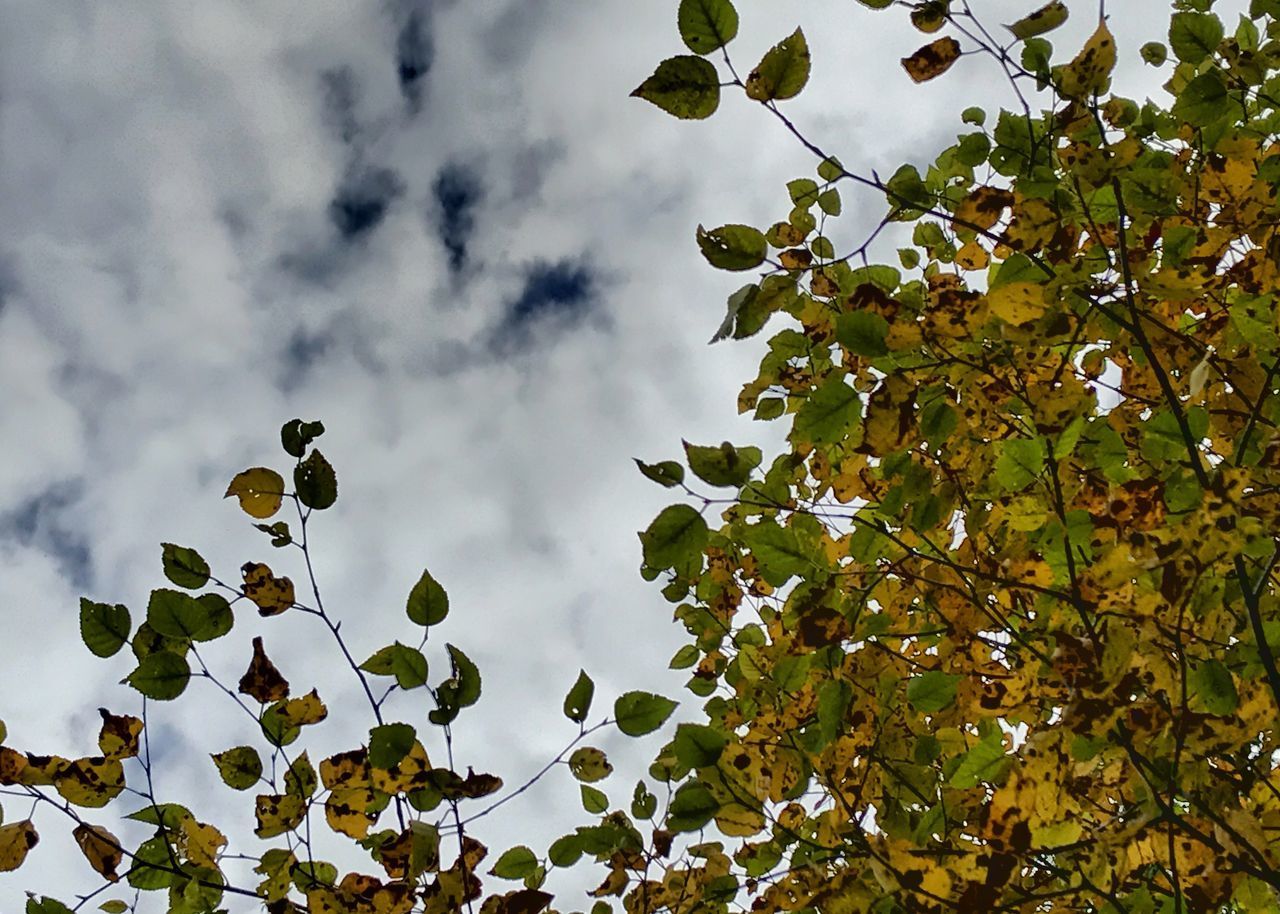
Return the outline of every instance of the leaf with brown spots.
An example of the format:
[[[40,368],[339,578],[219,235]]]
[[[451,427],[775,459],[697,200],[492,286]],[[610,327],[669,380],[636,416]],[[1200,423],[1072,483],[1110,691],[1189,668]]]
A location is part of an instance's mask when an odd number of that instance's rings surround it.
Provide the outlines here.
[[[253,642],[253,656],[247,671],[240,679],[238,689],[242,694],[246,694],[265,704],[281,700],[289,695],[289,684],[265,653],[262,637],[254,637]]]
[[[934,79],[944,73],[959,59],[961,52],[959,43],[952,37],[944,36],[920,48],[910,56],[902,59],[901,64],[913,81],[919,83]]]
[[[295,592],[293,583],[288,577],[276,578],[267,564],[250,562],[244,565],[241,569],[244,581],[242,591],[258,608],[259,615],[264,617],[278,615],[295,603]]]

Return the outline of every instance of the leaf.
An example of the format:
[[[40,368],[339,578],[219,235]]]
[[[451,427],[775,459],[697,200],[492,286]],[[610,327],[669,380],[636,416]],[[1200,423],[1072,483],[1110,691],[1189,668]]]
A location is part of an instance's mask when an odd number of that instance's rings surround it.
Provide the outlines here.
[[[714,765],[719,758],[728,742],[724,733],[712,727],[689,723],[682,723],[677,726],[673,747],[677,759],[683,764],[691,768],[699,768]]]
[[[699,224],[696,231],[696,241],[706,260],[714,267],[729,271],[742,271],[756,268],[766,260],[768,244],[764,234],[754,227],[738,224],[730,224],[707,230]]]
[[[314,687],[311,691],[302,696],[287,699],[279,702],[275,712],[282,724],[288,727],[298,727],[316,724],[327,718],[328,710],[319,697],[317,691]]]
[[[124,681],[145,696],[154,700],[171,700],[177,698],[185,689],[190,678],[190,668],[185,658],[169,651],[158,651],[142,659],[138,666]]]
[[[403,723],[394,723],[377,726],[370,730],[368,754],[369,764],[375,768],[390,769],[399,764],[413,749],[416,739],[416,731],[411,725]]]
[[[861,401],[856,391],[837,374],[833,374],[811,393],[797,412],[791,434],[791,440],[815,444],[834,444],[844,439],[860,418]]]
[[[589,713],[594,693],[594,683],[584,670],[580,670],[578,677],[566,696],[563,705],[563,710],[566,717],[576,723],[584,723]]]
[[[427,659],[419,650],[396,643],[393,647],[391,662],[391,672],[394,676],[399,687],[406,690],[416,688],[426,684],[429,670]]]
[[[880,315],[869,311],[856,311],[839,315],[836,319],[836,340],[849,351],[857,355],[868,357],[875,357],[886,355],[889,351],[886,341],[889,326],[887,321]]]
[[[190,589],[201,589],[208,582],[210,575],[210,568],[201,555],[195,550],[169,543],[162,543],[162,561],[164,573],[169,580],[178,586]]]
[[[255,801],[256,835],[264,839],[275,837],[291,831],[301,824],[305,816],[307,803],[304,798],[295,794],[264,794],[257,796]]]
[[[711,63],[699,56],[681,55],[662,61],[653,74],[631,93],[631,97],[638,97],[650,102],[673,116],[683,119],[706,119],[716,112],[720,98],[720,86],[717,71]]]
[[[109,831],[99,826],[82,823],[73,830],[73,838],[92,868],[111,883],[120,879],[117,869],[123,860],[123,852],[119,840]]]
[[[718,446],[700,446],[684,441],[683,445],[690,468],[695,475],[710,485],[741,487],[748,481],[752,470],[759,466],[762,456],[759,448],[751,447],[739,449],[727,441]]]
[[[791,576],[802,576],[814,568],[813,557],[801,546],[798,535],[793,528],[781,526],[771,519],[766,519],[743,530],[744,543],[756,558],[763,574],[781,583]]]
[[[946,72],[961,56],[960,44],[952,37],[946,35],[918,49],[911,55],[901,60],[901,64],[911,79],[918,84],[935,78]]]
[[[1110,75],[1116,64],[1116,48],[1114,39],[1104,20],[1097,28],[1078,55],[1063,68],[1059,89],[1065,97],[1080,99],[1088,95],[1104,91],[1109,81]]]
[[[658,729],[674,710],[678,703],[656,694],[638,690],[625,693],[616,700],[614,707],[614,715],[619,729],[628,736],[641,736]]]
[[[1145,63],[1149,65],[1158,67],[1162,65],[1166,62],[1168,55],[1168,49],[1163,43],[1156,41],[1151,41],[1142,45],[1140,49],[1140,55]]]
[[[98,744],[103,756],[109,759],[133,758],[139,754],[139,737],[143,728],[143,723],[139,718],[128,715],[113,715],[105,708],[99,708],[99,713],[103,721],[98,738]]]
[[[1043,472],[1046,466],[1047,454],[1046,442],[1042,437],[1033,439],[1012,439],[1002,442],[999,446],[1000,455],[995,466],[994,479],[1001,488],[1007,491],[1019,491],[1027,486]]]
[[[256,749],[249,746],[239,746],[211,755],[224,784],[236,790],[247,790],[257,784],[263,773],[263,763]]]
[[[125,914],[130,909],[127,903],[118,899],[112,899],[100,904],[99,909],[109,914]],[[26,914],[31,914],[30,909]],[[67,913],[70,914],[70,908]],[[49,913],[54,914],[54,912]]]
[[[690,50],[701,56],[723,47],[736,36],[739,24],[738,14],[730,0],[681,0],[677,17],[679,32],[683,41]]]
[[[1040,317],[1045,312],[1044,289],[1038,282],[1014,281],[999,285],[989,291],[987,297],[989,311],[1006,322],[1017,325],[1025,324]]]
[[[587,784],[580,784],[580,791],[581,801],[585,811],[594,814],[601,814],[607,811],[609,803],[607,796],[604,792]]]
[[[293,419],[283,425],[281,429],[281,442],[286,453],[296,458],[302,458],[308,445],[323,434],[325,430],[321,421],[304,422],[299,419]]]
[[[106,805],[124,790],[126,782],[121,761],[99,757],[87,757],[71,760],[62,760],[53,774],[53,782],[58,793],[71,804],[89,808],[100,808]]]
[[[259,520],[269,518],[279,510],[284,496],[284,480],[279,474],[269,468],[255,467],[243,471],[236,475],[229,485],[224,497],[237,496],[242,511]]]
[[[572,752],[568,760],[568,765],[573,776],[581,782],[594,782],[604,779],[611,773],[613,769],[604,752],[594,747],[580,747]]]
[[[1203,60],[1216,52],[1224,37],[1223,25],[1217,14],[1185,11],[1174,13],[1171,18],[1168,36],[1169,45],[1179,60],[1194,65],[1200,64]]]
[[[447,617],[449,609],[449,599],[444,589],[425,568],[418,581],[411,590],[406,605],[406,611],[410,620],[416,624],[427,626],[439,624]]]
[[[82,640],[91,652],[99,657],[106,658],[114,655],[129,638],[131,627],[130,613],[126,607],[120,604],[114,605],[93,602],[85,598],[80,599],[80,629]]]
[[[24,910],[25,914],[74,914],[74,910],[57,900],[44,895],[38,899],[33,895],[29,894]],[[110,914],[117,914],[129,909],[123,902],[105,902],[100,908]],[[108,910],[108,905],[119,905]]]
[[[986,739],[978,743],[966,753],[948,782],[949,786],[961,789],[973,787],[984,781],[992,781],[1008,760],[998,734],[993,739]]]
[[[39,836],[32,822],[28,819],[6,825],[0,826],[0,872],[7,872],[15,870],[22,865],[28,853],[39,841]]]
[[[769,50],[748,77],[745,84],[745,91],[749,98],[762,102],[789,99],[796,96],[808,82],[811,66],[809,49],[802,30],[798,27],[792,34]]]
[[[289,684],[265,653],[262,637],[254,637],[252,642],[253,648],[253,656],[246,672],[239,681],[238,690],[264,704],[284,699],[289,695]]]
[[[697,831],[711,821],[719,810],[720,805],[711,792],[704,784],[695,781],[682,785],[676,792],[671,801],[664,827],[677,832]]]
[[[1198,664],[1191,673],[1189,684],[1193,704],[1209,714],[1217,716],[1228,716],[1234,713],[1239,705],[1239,698],[1232,673],[1220,660],[1210,660]]]
[[[538,865],[538,859],[529,847],[522,845],[517,845],[504,852],[498,859],[489,873],[500,878],[516,880],[523,879],[532,874]]]
[[[1228,89],[1217,72],[1212,71],[1193,79],[1185,86],[1173,105],[1172,113],[1177,117],[1195,126],[1204,127],[1213,123],[1223,116],[1230,99]]]
[[[1057,28],[1067,21],[1070,12],[1063,0],[1053,0],[1007,27],[1016,39],[1023,40],[1041,35]]]
[[[668,488],[680,485],[684,478],[684,469],[682,465],[674,461],[664,461],[657,464],[646,464],[637,458],[633,458],[640,471],[647,478]]]
[[[476,704],[481,693],[481,677],[478,669],[462,650],[451,644],[446,644],[452,667],[452,679],[456,682],[455,701],[458,707],[466,707]]]
[[[335,503],[338,494],[336,474],[332,466],[319,450],[313,450],[309,456],[294,468],[294,484],[299,499],[304,506],[317,510],[327,509]]]
[[[244,582],[242,591],[258,608],[258,614],[263,617],[278,615],[294,605],[296,596],[293,583],[289,577],[276,578],[267,564],[250,562],[242,566],[241,570]]]
[[[206,606],[189,594],[165,588],[152,590],[147,611],[147,622],[151,628],[164,637],[179,640],[194,640],[211,629],[211,619]]]
[[[960,677],[935,670],[931,670],[909,679],[907,687],[907,700],[918,712],[931,713],[943,710],[955,704],[958,682]]]
[[[689,505],[679,504],[664,508],[646,530],[639,534],[642,545],[645,564],[655,568],[670,568],[699,554],[710,536],[707,524],[700,514]]]

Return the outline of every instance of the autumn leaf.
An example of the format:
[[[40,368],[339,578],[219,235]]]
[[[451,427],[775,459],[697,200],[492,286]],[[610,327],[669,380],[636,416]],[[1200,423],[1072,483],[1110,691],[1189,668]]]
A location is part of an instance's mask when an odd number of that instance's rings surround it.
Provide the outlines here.
[[[123,859],[123,850],[119,841],[111,832],[99,826],[82,823],[73,830],[73,836],[82,853],[96,872],[110,882],[116,882],[120,879],[117,869]]]
[[[39,841],[39,836],[31,821],[28,819],[6,825],[0,825],[0,872],[6,872],[15,870],[22,865],[28,853]]]
[[[908,57],[902,59],[901,64],[914,82],[919,83],[933,79],[947,71],[959,59],[961,52],[959,44],[953,37],[948,36],[938,39],[920,48]]]
[[[252,642],[253,655],[248,669],[239,681],[238,690],[264,704],[284,699],[289,695],[289,684],[265,653],[262,637],[255,637]]]
[[[287,577],[276,578],[269,567],[262,563],[250,563],[245,564],[241,569],[244,582],[242,591],[258,608],[259,615],[264,617],[278,615],[295,604],[295,593],[292,581]]]
[[[229,485],[224,497],[236,496],[243,511],[252,517],[265,520],[275,514],[280,508],[285,490],[283,478],[276,472],[267,468],[256,467],[242,471],[235,476]]]

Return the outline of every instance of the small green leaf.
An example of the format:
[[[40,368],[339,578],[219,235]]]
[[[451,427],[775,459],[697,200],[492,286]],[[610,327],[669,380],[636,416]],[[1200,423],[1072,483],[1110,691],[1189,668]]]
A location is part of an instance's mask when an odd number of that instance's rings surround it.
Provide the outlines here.
[[[671,505],[660,513],[646,530],[639,534],[645,563],[654,568],[670,568],[700,553],[709,538],[709,532],[706,522],[694,508],[685,504]]]
[[[749,76],[745,84],[746,94],[752,99],[763,102],[788,99],[797,95],[807,83],[810,73],[810,53],[802,29],[798,28],[791,35],[770,49]]]
[[[467,707],[475,704],[479,699],[481,692],[481,678],[478,668],[460,649],[450,643],[446,645],[452,664],[452,677],[456,682],[455,700],[458,707]]]
[[[234,614],[227,600],[218,593],[205,593],[195,598],[204,608],[206,614],[207,624],[195,635],[195,640],[202,641],[209,641],[214,640],[230,632],[234,625]]]
[[[695,644],[686,644],[678,650],[669,663],[669,668],[677,670],[682,669],[686,669],[695,665],[700,660],[702,653]]]
[[[1142,45],[1140,49],[1140,55],[1144,62],[1149,65],[1158,67],[1162,65],[1166,62],[1168,55],[1168,49],[1163,43],[1156,41],[1151,41]]]
[[[518,845],[507,850],[500,856],[489,874],[505,879],[518,880],[523,879],[535,871],[538,865],[537,858],[531,849],[526,846]]]
[[[1002,442],[1000,449],[1000,457],[996,460],[994,478],[1001,488],[1007,491],[1018,491],[1026,487],[1044,471],[1047,457],[1046,442],[1042,437],[1031,439],[1012,439]]]
[[[139,665],[124,681],[145,696],[154,700],[171,700],[177,698],[185,689],[190,678],[190,668],[185,658],[169,651],[161,650],[146,656]]]
[[[796,441],[818,444],[833,444],[843,440],[860,418],[861,401],[856,391],[837,374],[833,374],[811,393],[797,412],[790,437]]]
[[[281,426],[281,442],[286,453],[296,458],[302,458],[308,445],[324,433],[324,427],[321,421],[305,422],[299,419],[294,419]]]
[[[297,495],[304,506],[317,510],[327,509],[335,503],[338,494],[336,474],[332,466],[319,450],[313,450],[309,456],[294,468],[294,482]]]
[[[548,853],[548,859],[555,867],[568,867],[573,865],[581,858],[583,851],[581,838],[575,834],[563,836],[555,840],[550,846]]]
[[[736,448],[727,441],[718,446],[700,446],[684,441],[683,444],[690,469],[708,485],[741,487],[748,481],[752,470],[759,466],[762,460],[761,449],[754,447]]]
[[[406,607],[406,611],[410,620],[417,624],[427,626],[438,624],[446,618],[449,610],[448,596],[443,587],[432,577],[428,571],[424,570],[419,580],[412,589],[409,595]]]
[[[636,458],[633,458],[640,471],[647,478],[669,488],[682,484],[684,477],[684,467],[676,461],[665,461],[655,464],[647,464]]]
[[[1006,762],[1005,751],[997,731],[995,738],[981,741],[967,752],[948,782],[950,786],[961,789],[971,788],[983,781],[989,781],[995,778]]]
[[[729,271],[742,271],[756,268],[765,261],[768,251],[768,244],[764,234],[754,227],[740,224],[728,224],[709,230],[700,225],[696,229],[696,241],[705,258],[713,267]]]
[[[736,36],[740,19],[730,0],[681,0],[678,12],[678,28],[682,39],[689,49],[700,55],[704,55],[723,47]]]
[[[1169,33],[1169,45],[1179,60],[1196,66],[1216,51],[1225,36],[1222,21],[1214,13],[1178,12],[1171,17]]]
[[[954,704],[956,696],[959,677],[936,670],[931,670],[910,679],[907,686],[907,701],[918,711],[929,713],[943,710]]]
[[[607,811],[609,803],[607,795],[602,791],[587,784],[580,784],[581,799],[583,807],[588,813],[601,814]]]
[[[99,909],[109,914],[124,914],[129,910],[129,906],[125,901],[118,899],[111,899],[99,905]]]
[[[245,790],[254,786],[259,780],[263,772],[263,764],[257,750],[248,746],[239,746],[211,756],[224,783],[235,790]]]
[[[73,914],[72,909],[56,899],[44,896],[37,900],[33,895],[28,897],[25,907],[25,914]]]
[[[564,714],[572,721],[578,723],[584,722],[588,716],[594,693],[594,683],[584,670],[580,670],[577,679],[564,699],[563,708]]]
[[[411,725],[403,723],[392,723],[374,727],[370,730],[369,737],[368,756],[369,764],[376,768],[386,770],[392,768],[405,758],[412,749],[416,739],[416,731]]]
[[[573,776],[581,782],[594,782],[604,779],[611,773],[613,769],[604,752],[594,747],[581,747],[573,751],[568,760],[568,765]]]
[[[1190,676],[1190,686],[1193,704],[1197,705],[1209,714],[1217,716],[1227,716],[1233,714],[1238,707],[1239,699],[1233,676],[1228,668],[1220,660],[1210,660],[1197,665]]]
[[[205,605],[189,594],[165,588],[160,588],[152,591],[147,609],[147,623],[162,636],[174,639],[196,640],[212,627],[209,612]]]
[[[856,311],[838,315],[836,319],[836,340],[853,354],[874,358],[887,354],[889,350],[885,341],[888,331],[888,323],[882,316],[870,311]]]
[[[399,687],[406,690],[416,688],[426,684],[428,676],[428,663],[426,658],[418,649],[397,643],[393,646],[391,667],[391,671],[394,676]]]
[[[720,804],[705,785],[697,781],[683,784],[676,792],[672,799],[665,824],[667,829],[679,832],[697,831],[708,823],[719,810]]]
[[[673,116],[683,119],[704,119],[710,117],[718,107],[720,96],[719,78],[715,67],[700,56],[682,55],[662,61],[653,74],[631,93],[631,97],[638,97],[650,102]]]
[[[1230,97],[1227,87],[1215,70],[1192,79],[1183,89],[1174,103],[1172,110],[1173,115],[1195,126],[1202,127],[1208,126],[1224,116]]]
[[[114,655],[128,639],[131,631],[131,620],[129,610],[123,605],[110,605],[91,601],[86,598],[80,598],[80,628],[82,639],[89,650],[97,656],[105,658]]]
[[[673,748],[677,759],[689,768],[699,768],[713,765],[719,758],[727,744],[727,738],[721,731],[709,726],[687,723],[677,725]]]
[[[641,691],[630,691],[619,697],[615,702],[614,713],[619,729],[628,736],[640,736],[651,732],[659,728],[677,706],[676,702],[657,694]]]
[[[176,585],[189,589],[199,589],[209,581],[210,569],[207,563],[196,550],[169,543],[162,543],[162,563],[165,576]]]

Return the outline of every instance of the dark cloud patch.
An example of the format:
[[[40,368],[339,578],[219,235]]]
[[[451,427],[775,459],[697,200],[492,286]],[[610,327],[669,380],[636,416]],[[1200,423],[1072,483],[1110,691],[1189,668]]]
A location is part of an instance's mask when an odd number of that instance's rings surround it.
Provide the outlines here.
[[[23,546],[40,550],[52,556],[57,563],[62,574],[78,589],[89,588],[92,578],[92,560],[87,538],[74,517],[74,508],[81,495],[82,487],[78,481],[57,483],[9,512],[0,513],[0,539],[9,539]]]
[[[356,112],[359,100],[359,84],[353,71],[348,67],[339,67],[323,72],[320,78],[324,104],[325,120],[344,143],[350,144],[358,137],[360,130]]]
[[[299,327],[291,335],[282,352],[280,366],[280,386],[286,392],[297,388],[316,364],[332,350],[335,340],[333,334],[328,331],[310,331]]]
[[[457,163],[452,163],[445,166],[439,173],[432,187],[433,197],[437,207],[435,225],[440,238],[447,252],[450,269],[455,273],[461,270],[467,261],[468,244],[474,232],[475,224],[475,210],[483,196],[483,189],[479,175],[474,168]]]
[[[422,10],[414,10],[406,18],[398,33],[396,41],[396,60],[397,76],[402,94],[415,110],[420,103],[423,89],[423,81],[429,72],[434,60],[434,43],[428,18]]]
[[[531,343],[534,331],[563,331],[578,325],[591,311],[596,301],[599,278],[586,263],[567,258],[553,262],[538,260],[526,268],[520,294],[506,306],[503,323],[495,329],[490,340],[491,350],[506,352],[527,347]]]
[[[392,202],[404,192],[404,183],[397,173],[387,168],[366,168],[352,171],[342,183],[329,206],[329,218],[341,237],[348,242],[354,241],[371,232],[383,221]]]

